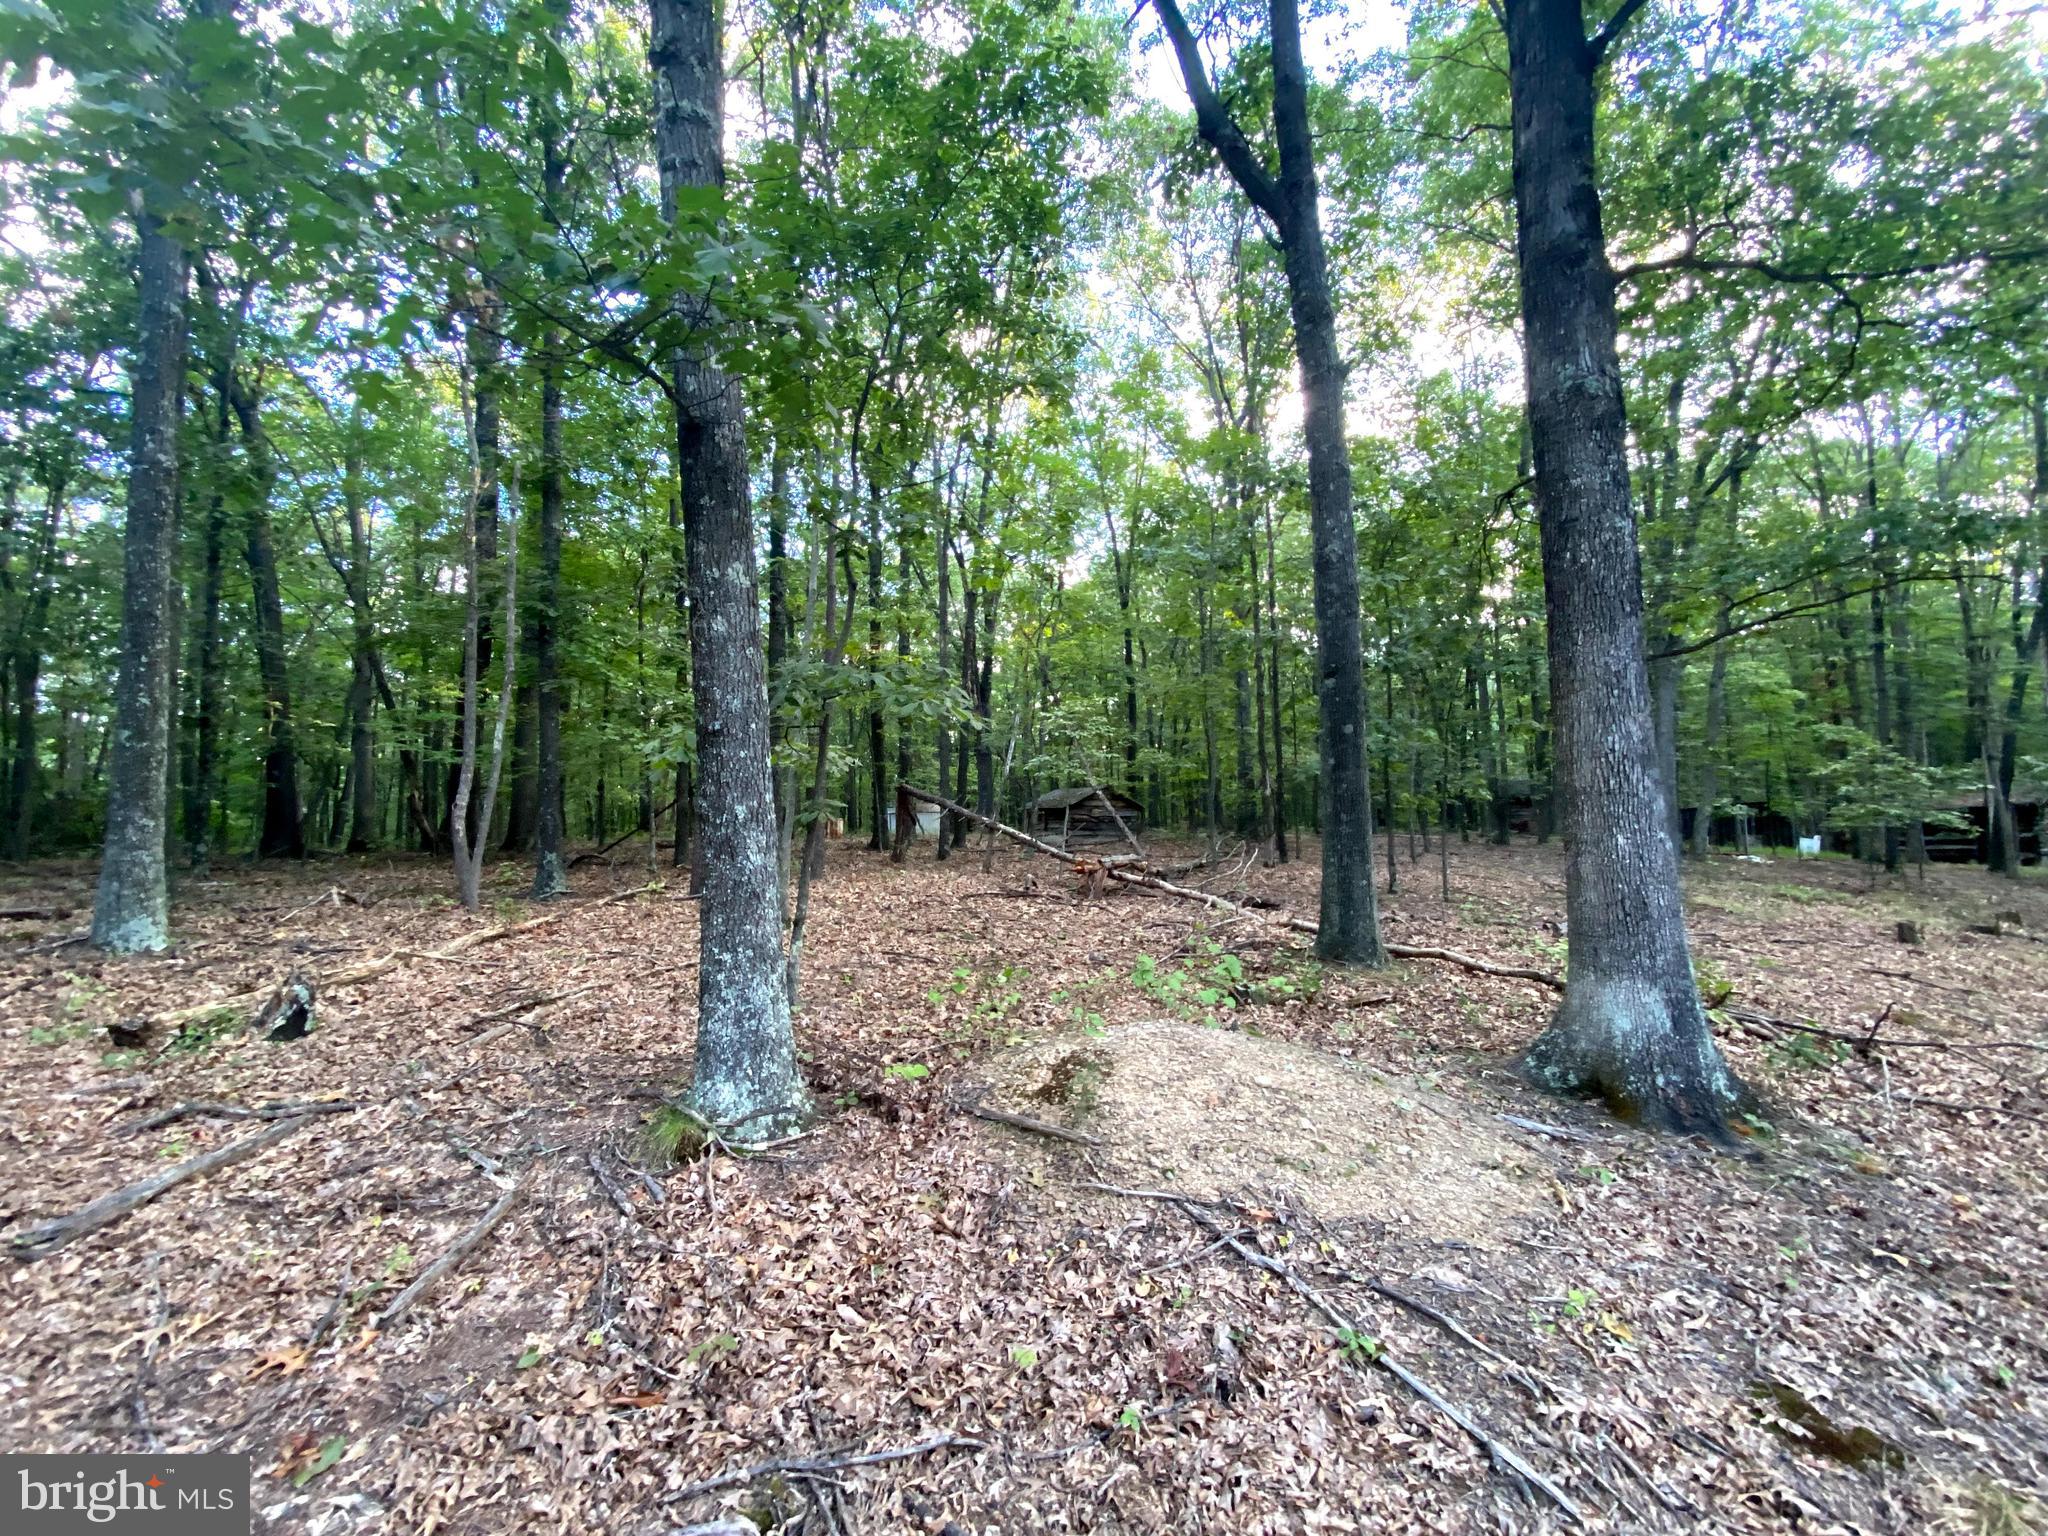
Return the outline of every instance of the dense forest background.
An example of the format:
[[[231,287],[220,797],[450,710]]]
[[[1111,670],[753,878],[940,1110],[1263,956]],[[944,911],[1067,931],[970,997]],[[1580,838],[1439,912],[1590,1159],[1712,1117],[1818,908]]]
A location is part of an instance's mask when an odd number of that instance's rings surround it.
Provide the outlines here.
[[[726,20],[729,186],[665,213],[656,180],[645,16],[614,4],[355,4],[299,16],[98,0],[22,0],[0,13],[7,78],[0,415],[0,849],[16,858],[99,846],[113,724],[139,234],[158,220],[193,254],[176,455],[173,815],[177,867],[244,855],[449,847],[464,750],[482,786],[502,731],[502,784],[484,838],[560,883],[560,846],[653,830],[688,862],[696,791],[672,388],[679,295],[715,296],[749,413],[782,846],[824,816],[882,847],[899,778],[1011,815],[1050,787],[1105,783],[1210,839],[1260,838],[1277,858],[1319,820],[1307,477],[1283,264],[1265,226],[1198,143],[1149,21],[1030,0],[734,4]],[[1635,19],[1600,79],[1600,186],[1619,296],[1654,711],[1672,825],[1688,837],[1817,833],[1895,868],[1944,836],[2007,867],[2026,854],[2048,728],[2040,678],[2048,506],[2047,160],[2042,35],[2028,18],[1927,5],[1656,6]],[[1404,50],[1340,15],[1316,21],[1312,121],[1349,393],[1376,811],[1385,833],[1548,834],[1555,825],[1542,592],[1520,374],[1504,40],[1487,8],[1418,4]],[[1207,33],[1221,94],[1253,123],[1272,88],[1264,34],[1226,9]]]

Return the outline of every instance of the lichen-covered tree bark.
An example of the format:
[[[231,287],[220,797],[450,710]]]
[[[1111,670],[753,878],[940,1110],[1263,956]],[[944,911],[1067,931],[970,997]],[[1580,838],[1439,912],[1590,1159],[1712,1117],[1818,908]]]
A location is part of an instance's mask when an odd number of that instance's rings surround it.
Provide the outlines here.
[[[1673,840],[1666,829],[1642,633],[1643,599],[1616,341],[1614,279],[1606,257],[1594,167],[1594,80],[1602,46],[1584,34],[1580,0],[1506,0],[1519,263],[1529,410],[1546,600],[1557,766],[1567,840],[1568,984],[1558,1013],[1526,1057],[1533,1078],[1555,1089],[1599,1094],[1625,1119],[1720,1136],[1739,1091],[1709,1032],[1691,969]]]
[[[124,538],[122,619],[113,727],[107,758],[107,829],[91,927],[92,943],[115,953],[161,950],[168,942],[167,832],[169,735],[174,683],[171,589],[175,560],[178,493],[178,437],[185,355],[186,252],[153,215],[143,213],[137,262],[139,321],[132,377],[132,425]]]
[[[716,309],[698,303],[693,335],[676,359],[677,452],[691,608],[690,633],[699,772],[699,822],[705,870],[700,912],[699,1009],[693,1099],[697,1112],[718,1123],[745,1123],[749,1136],[770,1134],[800,1121],[805,1106],[783,976],[782,923],[769,752],[769,713],[760,640],[754,540],[741,392],[714,357]],[[664,214],[673,220],[684,189],[723,188],[722,62],[715,0],[651,0],[656,140]]]

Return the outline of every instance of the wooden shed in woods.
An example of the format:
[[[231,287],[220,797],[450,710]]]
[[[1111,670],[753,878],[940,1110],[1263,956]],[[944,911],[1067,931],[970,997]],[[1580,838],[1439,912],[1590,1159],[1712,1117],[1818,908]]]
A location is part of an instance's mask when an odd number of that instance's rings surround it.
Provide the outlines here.
[[[1085,786],[1051,791],[1033,802],[1031,830],[1039,837],[1064,849],[1102,844],[1124,845],[1125,837],[1116,824],[1119,815],[1133,838],[1143,834],[1143,811],[1138,802],[1118,791]]]
[[[1990,854],[1989,815],[1985,790],[1975,789],[1939,802],[1937,808],[1955,815],[1968,823],[1964,828],[1925,826],[1924,839],[1930,861],[1988,863]],[[2048,788],[2016,782],[2010,797],[2022,864],[2040,864],[2043,853],[2044,808],[2048,808]]]

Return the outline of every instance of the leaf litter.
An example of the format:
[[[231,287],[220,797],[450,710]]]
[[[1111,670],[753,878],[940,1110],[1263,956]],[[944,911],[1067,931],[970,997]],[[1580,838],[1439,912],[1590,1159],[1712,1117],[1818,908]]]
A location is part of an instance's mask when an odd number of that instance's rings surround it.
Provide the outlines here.
[[[1510,1062],[1554,1002],[1543,986],[1417,962],[1389,974],[1317,973],[1271,929],[1125,890],[1085,901],[1026,854],[898,867],[842,847],[818,891],[800,1039],[822,1113],[814,1135],[763,1157],[648,1168],[643,1121],[690,1071],[695,906],[622,866],[557,922],[434,958],[486,928],[530,920],[518,868],[497,870],[490,919],[449,907],[440,866],[401,859],[234,871],[181,892],[176,953],[121,963],[60,947],[61,924],[18,924],[0,976],[1,1231],[17,1232],[261,1127],[197,1113],[116,1135],[180,1105],[354,1103],[39,1260],[0,1269],[0,1432],[16,1450],[250,1450],[263,1530],[665,1531],[726,1516],[784,1532],[1544,1530],[1568,1517],[1493,1468],[1475,1439],[1372,1365],[1394,1357],[1568,1492],[1593,1530],[2041,1531],[2048,1351],[2041,1291],[2043,1053],[1962,1046],[2041,1038],[2048,1011],[2048,900],[1966,869],[1870,891],[1852,867],[1715,861],[1690,876],[1702,984],[1752,1012],[1857,1036],[1954,1039],[1958,1049],[1890,1049],[1728,1026],[1725,1048],[1769,1104],[1748,1161],[1633,1132],[1525,1089]],[[1555,968],[1563,872],[1555,849],[1454,846],[1448,905],[1428,864],[1406,864],[1387,918],[1395,938]],[[107,1026],[397,955],[362,985],[321,989],[311,1033],[273,1044],[231,1021],[111,1052]],[[1344,1309],[1350,1337],[1170,1204],[1084,1187],[1147,1183],[1207,1197],[1217,1229]],[[24,904],[83,904],[92,870],[45,863],[0,880]],[[1090,1129],[1099,1151],[966,1117],[953,1104],[978,1093],[1024,1115]],[[384,1330],[374,1321],[518,1186],[522,1201]],[[1250,893],[1312,913],[1312,864],[1249,872]]]

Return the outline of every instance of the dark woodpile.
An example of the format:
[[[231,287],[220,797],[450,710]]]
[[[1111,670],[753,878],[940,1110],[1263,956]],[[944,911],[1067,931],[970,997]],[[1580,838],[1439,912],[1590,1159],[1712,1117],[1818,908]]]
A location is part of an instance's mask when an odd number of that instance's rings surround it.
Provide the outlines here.
[[[1031,808],[1031,829],[1039,836],[1063,849],[1128,842],[1124,831],[1117,826],[1119,816],[1132,839],[1143,835],[1143,808],[1130,797],[1113,790],[1084,786],[1053,791],[1036,799]]]

